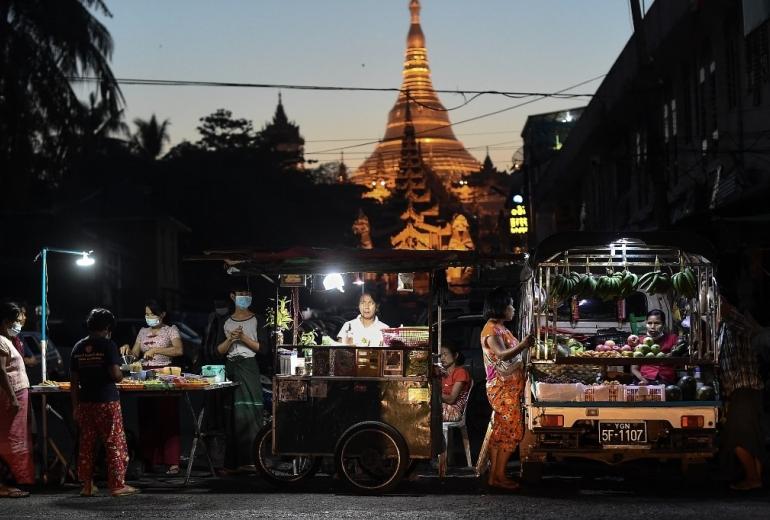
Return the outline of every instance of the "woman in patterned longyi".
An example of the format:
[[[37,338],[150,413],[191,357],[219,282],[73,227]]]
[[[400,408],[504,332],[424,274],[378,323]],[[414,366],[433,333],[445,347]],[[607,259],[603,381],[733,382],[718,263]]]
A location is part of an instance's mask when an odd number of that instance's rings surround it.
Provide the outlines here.
[[[513,490],[518,488],[518,483],[505,475],[505,469],[511,455],[523,437],[522,398],[524,383],[524,373],[521,353],[533,344],[534,339],[530,334],[520,343],[505,326],[504,322],[512,320],[514,313],[513,300],[504,288],[496,288],[486,297],[484,308],[484,317],[488,320],[481,332],[481,343],[487,376],[486,386],[488,399],[494,411],[494,417],[489,445],[490,449],[491,468],[488,481],[489,485]]]
[[[125,484],[125,476],[128,459],[128,454],[123,424],[119,393],[115,383],[121,381],[120,360],[117,346],[110,338],[116,319],[109,310],[97,308],[92,310],[87,320],[89,336],[79,341],[72,350],[70,372],[72,405],[74,418],[80,429],[78,470],[83,486],[80,496],[95,497],[96,491],[93,480],[97,444],[100,440],[105,445],[108,485],[111,495],[115,497],[136,494],[139,490]]]

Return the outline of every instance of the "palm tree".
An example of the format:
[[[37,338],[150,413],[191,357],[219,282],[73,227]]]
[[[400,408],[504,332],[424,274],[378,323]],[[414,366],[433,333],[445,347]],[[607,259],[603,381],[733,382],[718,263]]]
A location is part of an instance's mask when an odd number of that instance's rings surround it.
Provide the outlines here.
[[[143,120],[138,118],[134,120],[134,124],[137,128],[137,132],[133,136],[132,141],[139,154],[149,160],[154,160],[158,158],[162,151],[164,144],[169,141],[168,128],[171,122],[167,119],[159,124],[154,113],[149,121]]]
[[[13,189],[21,203],[32,181],[40,178],[43,172],[52,177],[61,174],[71,144],[77,141],[79,116],[83,110],[72,86],[73,79],[97,78],[102,100],[107,103],[110,112],[117,115],[124,99],[108,64],[114,44],[106,27],[93,15],[95,11],[111,17],[104,0],[0,0],[0,182],[3,187]]]

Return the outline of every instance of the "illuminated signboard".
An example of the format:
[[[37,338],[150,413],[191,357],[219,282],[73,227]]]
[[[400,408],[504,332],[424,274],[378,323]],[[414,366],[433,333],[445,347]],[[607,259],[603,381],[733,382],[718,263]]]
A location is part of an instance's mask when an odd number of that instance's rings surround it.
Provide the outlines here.
[[[526,234],[528,231],[528,221],[525,207],[523,204],[519,204],[511,209],[509,221],[510,225],[510,233],[513,235],[517,235]]]

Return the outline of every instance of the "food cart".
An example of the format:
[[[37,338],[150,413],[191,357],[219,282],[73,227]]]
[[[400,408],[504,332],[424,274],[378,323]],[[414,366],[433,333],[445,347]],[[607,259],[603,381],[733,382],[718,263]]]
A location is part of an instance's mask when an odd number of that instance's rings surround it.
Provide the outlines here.
[[[335,273],[359,279],[367,273],[395,277],[423,272],[423,281],[427,280],[428,323],[438,323],[437,327],[396,327],[383,330],[384,346],[327,344],[297,345],[297,320],[292,338],[279,345],[274,360],[272,422],[262,430],[255,441],[255,465],[263,477],[274,484],[287,485],[298,483],[313,475],[324,457],[334,458],[337,475],[359,493],[383,493],[395,487],[414,461],[435,458],[443,449],[441,391],[440,382],[432,367],[437,362],[441,335],[442,300],[446,285],[444,274],[448,267],[477,265],[481,260],[473,252],[294,248],[277,252],[244,251],[207,253],[206,258],[224,261],[230,274],[268,277],[275,285],[277,302],[282,291],[291,291],[295,308],[303,295],[313,290],[312,277]],[[400,289],[416,289],[406,282]]]
[[[707,244],[688,235],[659,233],[627,233],[621,236],[605,233],[577,233],[555,236],[542,242],[529,264],[523,286],[521,334],[534,334],[538,342],[530,351],[525,395],[526,433],[520,447],[522,478],[539,479],[546,462],[588,458],[614,465],[640,459],[679,461],[685,472],[693,471],[713,456],[720,408],[716,368],[718,357],[719,292],[711,259],[714,253]],[[668,354],[648,342],[642,329],[647,310],[662,309],[679,333],[676,345]],[[673,366],[680,387],[637,383],[630,373],[631,365]],[[584,316],[589,305],[612,309],[611,316],[602,318]]]

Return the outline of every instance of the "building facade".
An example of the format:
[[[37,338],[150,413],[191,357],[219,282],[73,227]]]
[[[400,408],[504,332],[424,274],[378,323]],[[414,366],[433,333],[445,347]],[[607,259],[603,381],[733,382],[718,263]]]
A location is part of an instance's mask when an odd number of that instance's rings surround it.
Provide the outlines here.
[[[762,304],[768,295],[770,234],[766,232],[770,217],[767,200],[770,190],[770,3],[765,0],[729,1],[657,0],[637,24],[635,33],[625,46],[560,151],[539,176],[533,191],[535,241],[551,232],[571,230],[684,230],[702,235],[719,245],[721,282],[728,297],[767,323],[770,317]]]

